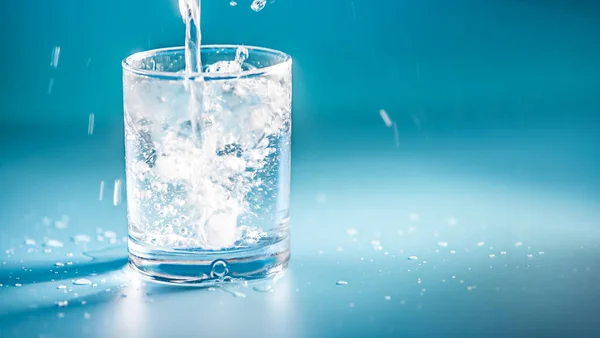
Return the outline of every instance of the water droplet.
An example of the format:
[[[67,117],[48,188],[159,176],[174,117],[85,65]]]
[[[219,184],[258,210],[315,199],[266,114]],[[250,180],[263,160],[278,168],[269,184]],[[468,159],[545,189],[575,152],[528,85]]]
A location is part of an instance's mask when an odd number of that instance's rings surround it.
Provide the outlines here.
[[[508,253],[505,251],[501,251],[500,255],[501,253],[501,255],[505,255]]]
[[[451,250],[450,253],[450,254],[454,254],[457,252],[455,250]]]
[[[59,307],[64,307],[68,305],[69,303],[69,302],[65,300],[66,301],[58,301],[57,304]]]
[[[249,53],[247,48],[243,46],[239,46],[236,51],[236,55],[235,60],[238,64],[242,65],[248,57],[248,55]]]
[[[107,238],[116,238],[117,236],[117,234],[115,232],[111,231],[105,231],[104,233],[104,237]]]
[[[57,267],[63,267],[64,265],[64,263],[60,262],[56,262],[54,265]]]
[[[209,291],[213,292],[216,291],[216,288],[212,287],[209,287],[208,290]]]
[[[59,289],[66,289],[66,285],[60,285],[56,288]]]
[[[83,301],[81,301],[81,305],[86,305],[87,303],[85,300]]]
[[[243,293],[238,291],[235,291],[231,292],[234,297],[239,298],[246,298],[246,295]]]
[[[539,254],[537,255],[543,255],[546,253],[542,251],[541,251],[537,253]]]
[[[236,1],[232,1],[228,4],[231,4],[229,5],[233,7],[237,6],[237,2]]]
[[[467,291],[471,291],[475,289],[475,286],[469,286],[465,289],[467,289]]]
[[[227,263],[223,260],[217,260],[212,263],[211,277],[214,278],[222,278],[228,274],[228,268]]]
[[[34,246],[36,244],[35,240],[31,239],[25,239],[25,244],[30,246]]]
[[[477,246],[480,247],[484,246],[486,244],[482,241],[481,241],[477,243]]]
[[[271,285],[266,285],[262,286],[254,286],[253,289],[254,291],[261,292],[273,292],[273,289]]]
[[[337,285],[348,285],[348,282],[347,281],[339,280],[341,281],[337,281],[336,284]]]
[[[71,240],[76,243],[83,243],[88,242],[91,240],[90,236],[82,234],[79,234],[72,237]]]
[[[529,258],[532,258],[534,256],[531,254],[527,254],[528,259]]]
[[[450,226],[454,226],[457,225],[457,220],[455,218],[451,217],[450,217],[447,222],[448,222],[449,227]]]
[[[57,314],[57,317],[60,318],[64,318],[65,314],[61,312]]]
[[[418,257],[413,255],[411,256],[410,257],[409,255],[408,260],[418,260]]]
[[[254,0],[251,5],[251,9],[255,11],[256,12],[263,10],[266,4],[266,0]]]
[[[389,299],[390,301],[392,297],[388,295],[387,294],[384,298],[384,299],[389,301]]]
[[[439,241],[441,242],[438,242],[438,246],[442,247],[446,247],[448,246],[448,242],[443,241]]]
[[[73,257],[73,253],[66,253],[66,256],[69,257]]]
[[[57,46],[53,48],[52,53],[50,65],[51,67],[56,68],[58,67],[59,60],[60,54],[61,49],[60,46]]]
[[[73,282],[74,285],[91,285],[92,283],[91,281],[85,278],[81,278],[74,281]]]
[[[489,258],[492,259],[496,258],[495,257],[495,254],[489,254]]]
[[[417,283],[419,284],[423,283],[422,282],[421,278],[417,278]]]
[[[21,287],[22,285],[23,284],[17,283],[16,282],[15,287]]]
[[[515,247],[519,247],[523,246],[523,242],[516,242],[515,245]]]
[[[45,245],[49,247],[60,248],[64,246],[65,245],[61,242],[57,240],[51,239],[50,239],[45,242]]]
[[[352,236],[356,236],[358,233],[358,231],[354,228],[348,228],[346,232],[347,232],[347,235]]]
[[[83,315],[84,319],[89,319],[91,318],[91,314],[87,312],[86,311]]]

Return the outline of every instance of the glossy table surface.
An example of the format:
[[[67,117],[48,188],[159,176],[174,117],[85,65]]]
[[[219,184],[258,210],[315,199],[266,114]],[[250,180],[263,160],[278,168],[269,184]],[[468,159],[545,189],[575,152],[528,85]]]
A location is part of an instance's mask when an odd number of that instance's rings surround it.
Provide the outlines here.
[[[0,311],[2,337],[126,336],[130,337],[193,336],[287,336],[291,337],[340,336],[496,336],[566,335],[592,336],[600,332],[595,321],[599,309],[599,237],[598,153],[591,134],[556,141],[556,133],[536,132],[507,137],[489,132],[487,137],[405,137],[397,148],[390,130],[382,126],[357,132],[341,127],[329,134],[329,143],[318,137],[328,129],[312,128],[309,134],[300,124],[295,135],[292,195],[292,260],[287,273],[275,281],[208,289],[163,286],[143,281],[127,268],[125,204],[113,205],[113,182],[123,174],[119,132],[105,133],[99,125],[94,136],[63,136],[51,131],[37,136],[42,142],[14,138],[3,145],[4,163],[0,168],[3,186],[1,295]],[[88,278],[93,285],[73,285],[78,278]],[[89,242],[73,241],[75,235],[89,235]],[[100,180],[105,182],[103,198],[99,199]]]

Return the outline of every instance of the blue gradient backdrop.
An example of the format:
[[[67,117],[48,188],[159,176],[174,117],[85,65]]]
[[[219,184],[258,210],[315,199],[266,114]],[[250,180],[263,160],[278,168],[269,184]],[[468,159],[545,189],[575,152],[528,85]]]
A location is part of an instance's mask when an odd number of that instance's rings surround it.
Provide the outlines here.
[[[259,13],[249,10],[250,0],[240,0],[235,8],[225,0],[204,0],[202,22],[204,42],[256,45],[283,50],[294,57],[292,212],[293,257],[288,274],[266,294],[239,287],[247,298],[236,298],[229,292],[161,287],[140,282],[126,270],[126,206],[112,204],[113,180],[124,179],[121,60],[135,51],[183,44],[184,27],[174,0],[6,1],[0,2],[0,64],[3,68],[0,84],[0,337],[165,337],[169,336],[386,337],[537,337],[600,337],[597,316],[600,306],[600,3],[596,1],[356,0],[276,0]],[[398,126],[398,142],[378,114],[384,108]],[[92,239],[85,248],[69,239],[76,234],[88,234]],[[71,286],[72,278],[87,277],[99,286]],[[58,68],[49,67],[54,46],[61,46]],[[97,237],[107,231],[116,232],[118,244]],[[94,135],[87,135],[88,115],[95,114]],[[62,249],[43,246],[49,238],[64,242]],[[98,199],[100,180],[105,182],[104,200]],[[69,216],[66,230],[54,225]],[[67,307],[57,307],[57,301],[69,300]],[[25,238],[36,240],[36,245],[26,245]],[[55,262],[73,263],[57,269]],[[57,290],[60,283],[74,290]],[[348,281],[348,285],[336,286],[338,280]]]

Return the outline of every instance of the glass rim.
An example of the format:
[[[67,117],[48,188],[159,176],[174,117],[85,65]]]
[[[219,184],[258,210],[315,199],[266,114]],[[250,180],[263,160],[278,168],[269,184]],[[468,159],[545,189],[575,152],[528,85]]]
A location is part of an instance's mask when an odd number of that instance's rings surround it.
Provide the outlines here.
[[[137,60],[141,60],[158,54],[162,52],[169,52],[184,51],[185,46],[170,47],[154,49],[134,53],[128,56],[121,62],[123,70],[138,75],[174,80],[192,80],[198,78],[214,80],[222,80],[236,78],[243,78],[263,75],[275,71],[280,68],[289,63],[292,59],[290,55],[277,50],[263,47],[244,45],[220,44],[214,44],[210,45],[202,45],[200,50],[207,49],[236,49],[239,47],[244,47],[251,51],[260,51],[277,56],[282,57],[282,61],[272,65],[261,68],[246,70],[240,72],[218,73],[192,72],[192,73],[149,70],[139,68],[132,65],[130,61]]]

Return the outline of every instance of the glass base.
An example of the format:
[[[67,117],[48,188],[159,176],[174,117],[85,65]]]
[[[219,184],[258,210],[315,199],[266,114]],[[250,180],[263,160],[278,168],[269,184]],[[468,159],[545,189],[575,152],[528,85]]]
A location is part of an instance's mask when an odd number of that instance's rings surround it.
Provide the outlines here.
[[[211,286],[226,281],[259,279],[272,277],[282,272],[287,267],[290,255],[288,238],[274,243],[255,247],[221,251],[167,250],[142,243],[130,237],[128,245],[129,249],[129,263],[131,267],[145,277],[157,282],[172,284],[179,284],[205,286]]]

